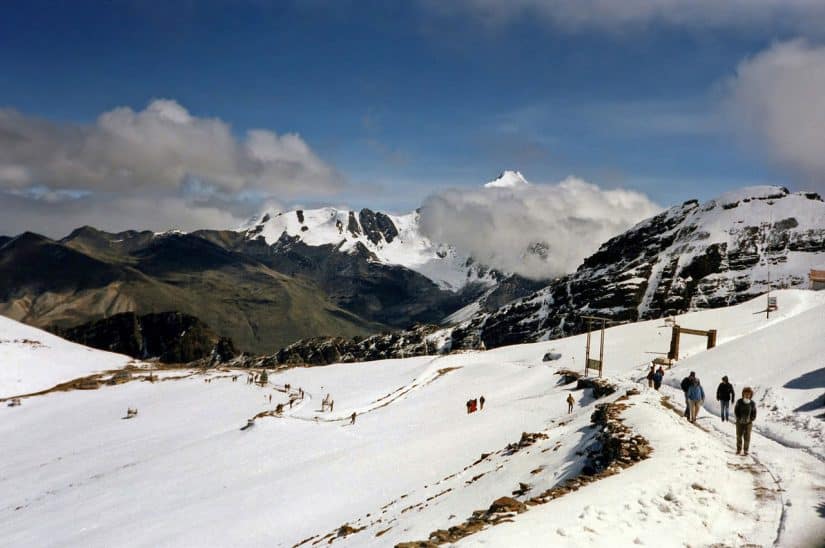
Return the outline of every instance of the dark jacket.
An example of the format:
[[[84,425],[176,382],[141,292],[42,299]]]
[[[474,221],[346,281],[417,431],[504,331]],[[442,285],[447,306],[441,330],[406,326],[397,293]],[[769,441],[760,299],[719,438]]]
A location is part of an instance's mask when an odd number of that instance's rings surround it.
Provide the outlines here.
[[[756,404],[752,399],[749,403],[745,403],[741,398],[735,402],[734,413],[736,419],[736,423],[741,424],[748,424],[753,422],[756,417]]]
[[[692,384],[692,380],[689,376],[684,378],[683,379],[680,384],[682,391],[686,393]]]
[[[717,401],[730,401],[732,404],[735,400],[735,391],[733,386],[728,382],[721,382],[717,388],[716,397]]]

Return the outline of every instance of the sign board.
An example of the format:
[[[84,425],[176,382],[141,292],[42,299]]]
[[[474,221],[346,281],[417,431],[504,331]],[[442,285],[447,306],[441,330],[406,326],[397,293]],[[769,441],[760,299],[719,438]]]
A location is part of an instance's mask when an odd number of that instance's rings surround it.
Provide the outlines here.
[[[777,300],[778,299],[774,296],[770,296],[769,298],[768,296],[768,305],[767,305],[769,310],[774,311],[778,309]]]

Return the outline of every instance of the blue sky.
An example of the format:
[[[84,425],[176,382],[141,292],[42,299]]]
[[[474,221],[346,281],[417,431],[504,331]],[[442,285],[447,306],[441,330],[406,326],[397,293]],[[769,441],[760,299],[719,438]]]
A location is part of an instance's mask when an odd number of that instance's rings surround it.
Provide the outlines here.
[[[531,182],[556,182],[571,174],[606,188],[625,187],[643,192],[663,206],[694,197],[708,198],[730,188],[769,181],[804,188],[810,179],[736,136],[720,107],[740,64],[783,41],[812,34],[802,23],[776,25],[770,14],[743,25],[713,14],[692,19],[659,14],[634,14],[635,20],[607,11],[592,20],[571,22],[554,14],[558,1],[523,0],[524,8],[489,8],[493,0],[459,1],[447,12],[428,1],[388,2],[305,2],[45,2],[31,1],[6,3],[0,23],[0,108],[12,109],[28,120],[43,119],[55,127],[94,124],[99,114],[126,106],[139,113],[154,99],[171,99],[199,118],[220,118],[240,141],[247,130],[259,128],[280,134],[295,133],[336,175],[339,184],[329,192],[270,196],[282,203],[328,203],[402,210],[415,208],[427,194],[447,186],[476,186],[505,169],[520,169]]]

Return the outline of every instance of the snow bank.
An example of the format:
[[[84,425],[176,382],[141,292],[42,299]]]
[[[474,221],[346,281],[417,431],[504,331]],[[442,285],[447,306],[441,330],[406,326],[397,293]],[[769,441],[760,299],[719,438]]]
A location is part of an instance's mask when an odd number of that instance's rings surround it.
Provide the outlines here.
[[[73,343],[39,329],[29,326],[0,315],[0,398],[4,398],[44,390],[66,381],[106,370],[123,368],[132,359],[128,356],[97,350]]]

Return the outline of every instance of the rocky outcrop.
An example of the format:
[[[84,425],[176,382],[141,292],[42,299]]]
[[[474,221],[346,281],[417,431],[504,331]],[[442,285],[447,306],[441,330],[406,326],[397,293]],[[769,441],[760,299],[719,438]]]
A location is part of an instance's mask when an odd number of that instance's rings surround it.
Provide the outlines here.
[[[70,328],[56,330],[57,334],[65,338],[91,347],[129,355],[139,359],[157,358],[164,363],[185,363],[206,358],[219,362],[227,361],[235,357],[237,353],[231,340],[217,335],[205,324],[196,318],[177,312],[168,312],[139,316],[131,312],[127,312],[96,321]]]
[[[409,330],[384,333],[368,337],[357,337],[349,339],[340,337],[320,337],[304,339],[286,347],[275,354],[264,356],[243,356],[233,363],[239,367],[265,367],[317,365],[326,365],[334,363],[346,363],[435,354],[449,350],[443,338],[439,337],[439,333],[443,329],[433,325],[419,325]]]
[[[825,204],[817,194],[792,193],[781,187],[759,187],[700,204],[694,200],[685,202],[641,223],[604,244],[573,273],[555,280],[537,292],[490,313],[480,313],[454,328],[452,348],[492,347],[563,337],[583,332],[586,327],[581,315],[599,315],[618,321],[635,321],[677,314],[692,310],[733,305],[764,293],[769,286],[774,288],[807,287],[807,272],[811,265],[825,260]]]

